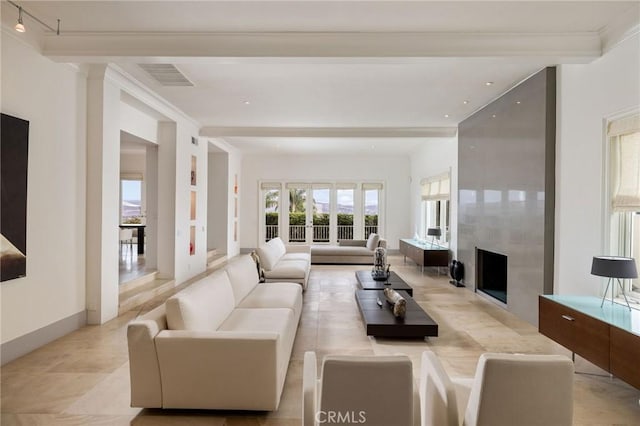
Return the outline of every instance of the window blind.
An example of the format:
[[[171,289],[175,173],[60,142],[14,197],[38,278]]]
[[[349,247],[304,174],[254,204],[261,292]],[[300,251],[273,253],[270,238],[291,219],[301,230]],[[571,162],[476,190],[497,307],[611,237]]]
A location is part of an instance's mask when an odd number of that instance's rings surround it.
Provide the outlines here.
[[[362,185],[362,189],[365,190],[373,190],[377,189],[378,190],[382,190],[383,188],[383,184],[381,183],[363,183]]]
[[[262,182],[261,185],[261,189],[266,190],[280,190],[282,186],[280,182]]]
[[[450,198],[450,173],[448,172],[443,174],[423,179],[421,182],[421,195],[423,200],[445,200]]]
[[[640,211],[640,115],[619,120],[622,124],[611,123],[609,127],[611,147],[612,175],[612,207],[614,211]]]

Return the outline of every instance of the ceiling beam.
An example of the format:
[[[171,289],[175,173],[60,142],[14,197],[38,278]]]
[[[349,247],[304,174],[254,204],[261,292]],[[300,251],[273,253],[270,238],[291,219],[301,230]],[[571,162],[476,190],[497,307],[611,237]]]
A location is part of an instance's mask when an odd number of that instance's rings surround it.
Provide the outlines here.
[[[454,137],[457,132],[457,127],[347,127],[342,128],[332,127],[315,128],[309,127],[225,127],[205,126],[200,129],[199,135],[205,137],[295,137],[370,138],[409,138],[424,137],[437,138]]]
[[[518,33],[449,33],[427,32],[263,32],[241,33],[110,33],[64,32],[59,36],[44,36],[42,54],[58,61],[69,62],[78,59],[103,62],[121,61],[177,61],[196,58],[371,58],[375,59],[396,58],[454,57],[534,57],[557,58],[557,63],[588,63],[602,54],[601,41],[598,33],[548,33],[544,34]]]

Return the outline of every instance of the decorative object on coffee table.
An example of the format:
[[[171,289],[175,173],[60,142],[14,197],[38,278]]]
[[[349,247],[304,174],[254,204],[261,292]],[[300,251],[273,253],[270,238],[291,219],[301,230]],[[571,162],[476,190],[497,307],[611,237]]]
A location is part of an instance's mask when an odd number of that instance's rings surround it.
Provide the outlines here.
[[[390,288],[384,288],[384,294],[388,302],[388,303],[392,305],[392,310],[395,317],[400,318],[404,318],[406,314],[406,307],[407,303],[405,298],[401,296],[398,292]]]
[[[607,256],[593,256],[591,274],[609,278],[602,300],[601,307],[603,306],[607,291],[611,284],[611,301],[613,304],[614,296],[614,286],[611,279],[616,278],[621,290],[628,308],[631,310],[622,283],[619,279],[633,279],[638,277],[635,259],[629,257]]]
[[[389,278],[389,274],[390,264],[387,264],[387,258],[386,249],[382,247],[377,247],[374,251],[374,266],[372,270],[372,278],[377,281],[385,281]]]
[[[454,259],[450,265],[450,275],[452,279],[449,282],[457,287],[465,287],[464,283],[461,282],[464,277],[464,264]]]

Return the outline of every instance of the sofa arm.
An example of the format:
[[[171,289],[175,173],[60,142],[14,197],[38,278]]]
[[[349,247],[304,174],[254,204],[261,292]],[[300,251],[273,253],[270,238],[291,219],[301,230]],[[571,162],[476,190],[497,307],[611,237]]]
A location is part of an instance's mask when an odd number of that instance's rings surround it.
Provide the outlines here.
[[[365,247],[366,245],[367,240],[358,240],[340,239],[342,240],[338,240],[338,245],[341,246],[350,246]]]
[[[317,385],[318,381],[317,372],[317,360],[315,352],[307,351],[304,355],[302,393],[302,412],[303,426],[315,426],[315,419],[317,408]]]
[[[280,358],[287,354],[278,354],[280,336],[276,333],[258,332],[164,330],[155,338],[162,380],[163,408],[227,409],[240,410],[277,410],[282,385],[279,381]]]
[[[160,372],[154,339],[159,332],[158,322],[151,320],[134,320],[127,326],[127,335],[129,358],[130,379],[131,387],[131,406],[135,407],[158,408],[162,407],[162,398]]]
[[[286,252],[289,253],[306,253],[310,254],[311,252],[311,246],[309,245],[287,245],[286,248]]]

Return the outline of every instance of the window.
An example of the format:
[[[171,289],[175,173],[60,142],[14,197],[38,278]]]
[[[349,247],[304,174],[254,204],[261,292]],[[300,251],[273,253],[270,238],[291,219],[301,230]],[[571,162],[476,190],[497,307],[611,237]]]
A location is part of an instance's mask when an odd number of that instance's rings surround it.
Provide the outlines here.
[[[121,181],[121,224],[138,224],[143,223],[142,190],[143,187],[141,178],[136,179],[132,178],[123,179]]]
[[[261,192],[259,236],[260,240],[268,241],[277,236],[290,243],[319,244],[336,244],[338,240],[368,238],[370,233],[384,234],[384,191],[383,183],[373,182],[358,183],[354,182],[269,182],[265,181],[260,183]]]
[[[354,217],[355,195],[355,189],[349,185],[340,185],[337,190],[337,240],[346,239],[354,239]]]
[[[279,236],[279,212],[281,209],[280,197],[281,191],[281,185],[278,183],[263,183],[261,186],[263,197],[263,216],[264,220],[263,235],[264,241],[268,241]]]
[[[363,204],[364,218],[364,239],[367,239],[371,233],[378,234],[378,221],[380,213],[380,193],[382,189],[382,184],[372,183],[364,183],[362,186],[364,202]]]
[[[640,114],[635,114],[624,118],[610,122],[607,133],[609,144],[610,163],[609,168],[609,181],[611,217],[611,237],[610,242],[612,254],[636,258],[636,267],[640,267],[638,260],[640,260]],[[631,299],[636,303],[640,304],[640,279],[626,280],[625,287]]]
[[[429,228],[441,228],[441,235],[437,240],[433,239],[436,244],[447,245],[450,238],[449,234],[450,230],[450,172],[421,180],[421,192],[422,198],[420,228],[418,235],[420,239],[431,241],[432,237],[427,236],[427,232]]]

